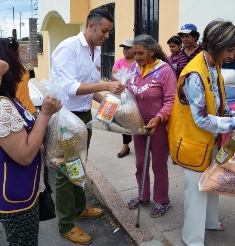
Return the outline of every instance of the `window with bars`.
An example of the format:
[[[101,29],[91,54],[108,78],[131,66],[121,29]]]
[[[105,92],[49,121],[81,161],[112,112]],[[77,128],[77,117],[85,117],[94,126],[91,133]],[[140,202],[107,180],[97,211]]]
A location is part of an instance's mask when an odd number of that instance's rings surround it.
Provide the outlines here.
[[[101,47],[101,78],[104,80],[109,81],[111,80],[112,68],[114,63],[115,55],[115,30],[113,27],[113,31],[110,34],[109,39],[106,40]],[[109,11],[112,15],[114,18],[115,10],[115,4],[113,3],[111,3],[106,5],[100,6],[103,8]]]
[[[147,34],[151,35],[154,39],[158,41],[159,33],[158,35],[159,29],[159,0],[135,0],[135,19],[134,28],[135,36],[139,35],[140,34]]]

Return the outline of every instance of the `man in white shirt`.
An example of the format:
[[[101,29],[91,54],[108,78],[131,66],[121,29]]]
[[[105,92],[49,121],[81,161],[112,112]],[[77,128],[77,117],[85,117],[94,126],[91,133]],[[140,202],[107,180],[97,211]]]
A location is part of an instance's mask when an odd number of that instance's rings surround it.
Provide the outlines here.
[[[121,83],[117,81],[100,83],[100,67],[101,65],[100,50],[97,46],[101,46],[108,37],[113,27],[113,17],[109,12],[100,8],[90,10],[90,12],[87,18],[86,29],[85,33],[80,33],[76,36],[68,38],[60,43],[52,54],[52,76],[60,76],[67,81],[69,88],[69,100],[64,102],[63,105],[78,116],[86,125],[92,118],[91,111],[92,99],[101,102],[103,98],[99,91],[109,91],[116,94],[120,94],[124,87]],[[80,230],[79,227],[74,225],[74,218],[96,218],[102,215],[102,210],[97,208],[90,208],[86,206],[86,202],[85,193],[82,187],[74,185],[64,174],[57,172],[56,181],[56,206],[58,218],[59,231],[62,236],[76,243],[87,244],[91,242],[92,238],[86,233]],[[89,146],[92,131],[88,128],[88,139],[87,146]]]

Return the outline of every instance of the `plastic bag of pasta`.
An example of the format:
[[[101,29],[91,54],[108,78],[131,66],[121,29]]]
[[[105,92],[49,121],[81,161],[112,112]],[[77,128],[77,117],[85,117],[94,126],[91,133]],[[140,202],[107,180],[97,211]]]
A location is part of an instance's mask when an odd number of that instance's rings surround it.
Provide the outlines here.
[[[225,164],[221,165],[217,165],[216,161],[213,161],[207,169],[203,172],[201,177],[198,183],[199,189],[200,191],[212,193],[220,195],[229,196],[235,197],[235,185],[234,187],[235,181],[235,157],[230,158]]]
[[[86,125],[89,128],[95,128],[103,130],[125,134],[145,134],[144,124],[143,120],[140,114],[137,104],[133,95],[126,88],[120,95],[116,95],[109,93],[105,94],[102,102],[100,106],[94,119]],[[124,85],[130,80],[134,77],[134,73],[127,68],[121,67],[113,76]]]
[[[52,116],[48,124],[44,140],[44,154],[47,165],[57,169],[63,173],[75,184],[80,186],[84,186],[85,182],[86,172],[85,172],[87,153],[87,129],[83,121],[74,114],[64,107],[62,107],[59,112],[58,112]],[[62,100],[66,96],[66,89],[63,85],[59,78],[54,78],[48,83],[46,80],[46,87],[48,90],[48,95],[55,98]],[[61,135],[66,129],[66,138],[64,138],[62,143]],[[60,94],[61,91],[64,91],[64,93]]]

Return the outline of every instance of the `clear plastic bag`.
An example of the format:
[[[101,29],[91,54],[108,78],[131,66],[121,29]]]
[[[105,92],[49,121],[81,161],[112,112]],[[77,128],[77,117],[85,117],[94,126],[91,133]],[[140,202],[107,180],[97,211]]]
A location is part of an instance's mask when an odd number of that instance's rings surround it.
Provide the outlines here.
[[[102,102],[98,110],[96,115],[86,126],[89,128],[94,128],[102,130],[120,133],[125,134],[131,134],[129,135],[135,134],[139,135],[145,133],[144,123],[139,111],[136,101],[133,95],[126,88],[120,95],[115,95],[111,93],[105,94]],[[132,72],[127,68],[121,67],[113,76],[124,85],[136,75]]]
[[[44,140],[44,155],[46,163],[49,166],[57,169],[63,173],[73,182],[70,177],[63,158],[64,154],[63,150],[60,147],[58,141],[59,140],[60,128],[62,125],[67,127],[68,131],[70,131],[75,137],[75,145],[84,167],[86,167],[87,153],[87,139],[88,135],[86,126],[83,121],[74,114],[64,107],[62,107],[59,112],[58,112],[52,116],[47,126],[46,132]],[[68,98],[65,86],[60,78],[53,78],[51,82],[43,81],[44,85],[46,82],[46,87],[48,91],[48,96],[62,100],[67,100]],[[86,181],[75,183],[75,184],[83,187]],[[61,93],[62,90],[65,93]]]
[[[214,160],[207,169],[203,172],[201,177],[198,183],[199,189],[200,191],[212,193],[220,195],[235,197],[235,185],[234,187],[235,181],[235,157],[230,158],[225,164],[221,165],[218,165]]]

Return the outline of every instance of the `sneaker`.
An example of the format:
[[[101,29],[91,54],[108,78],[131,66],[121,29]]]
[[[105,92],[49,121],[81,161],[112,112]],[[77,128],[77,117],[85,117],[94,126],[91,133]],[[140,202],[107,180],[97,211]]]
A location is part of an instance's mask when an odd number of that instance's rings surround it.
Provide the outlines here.
[[[164,215],[170,206],[170,201],[164,204],[162,204],[156,203],[155,205],[152,209],[150,213],[150,216],[154,218],[160,217],[160,216]]]
[[[65,234],[62,234],[61,236],[75,243],[77,243],[85,245],[91,243],[92,239],[88,234],[84,232],[76,225],[72,230]]]
[[[96,218],[100,217],[103,213],[103,210],[98,208],[94,208],[86,207],[86,208],[82,213],[77,216],[77,219],[88,218]]]
[[[133,209],[138,208],[139,204],[139,197],[135,197],[137,198],[131,199],[128,203],[127,201],[127,206],[129,209]],[[142,201],[142,205],[145,204],[149,203],[151,201],[149,200],[147,201]]]

